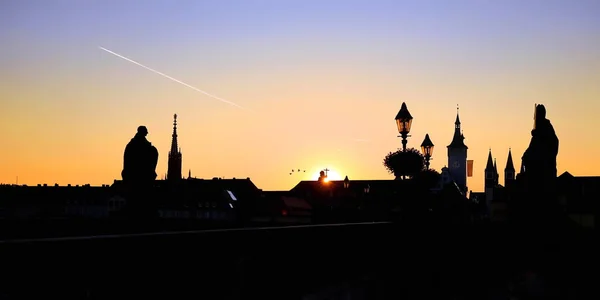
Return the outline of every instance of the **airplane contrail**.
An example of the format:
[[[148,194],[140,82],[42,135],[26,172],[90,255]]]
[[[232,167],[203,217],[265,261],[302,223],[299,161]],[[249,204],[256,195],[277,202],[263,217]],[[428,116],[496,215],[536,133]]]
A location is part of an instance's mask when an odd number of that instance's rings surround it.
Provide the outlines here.
[[[242,109],[246,109],[245,108],[237,104],[227,100],[221,98],[199,89],[186,83],[179,80],[170,76],[155,70],[133,60],[114,52],[103,47],[99,46],[100,49],[128,61],[137,65],[153,72],[185,86],[213,98],[226,103],[237,107]]]

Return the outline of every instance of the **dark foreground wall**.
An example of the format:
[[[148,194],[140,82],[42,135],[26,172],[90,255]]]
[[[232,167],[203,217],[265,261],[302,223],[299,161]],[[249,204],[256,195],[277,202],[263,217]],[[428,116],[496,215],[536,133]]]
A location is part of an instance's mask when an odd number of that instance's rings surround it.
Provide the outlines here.
[[[589,233],[565,233],[542,236],[504,228],[421,228],[388,223],[365,223],[359,224],[303,226],[279,228],[169,233],[91,238],[0,243],[3,278],[0,291],[3,299],[30,299],[35,296],[82,299],[87,296],[92,299],[142,299],[150,297],[158,299],[179,299],[191,297],[206,299],[301,299],[310,294],[317,295],[331,286],[340,285],[359,289],[364,299],[390,299],[404,296],[408,299],[422,299],[430,297],[484,299],[507,294],[512,281],[515,290],[525,271],[530,270],[543,275],[545,291],[561,298],[578,293],[577,299],[587,299],[590,275],[598,272],[589,259],[595,251]]]

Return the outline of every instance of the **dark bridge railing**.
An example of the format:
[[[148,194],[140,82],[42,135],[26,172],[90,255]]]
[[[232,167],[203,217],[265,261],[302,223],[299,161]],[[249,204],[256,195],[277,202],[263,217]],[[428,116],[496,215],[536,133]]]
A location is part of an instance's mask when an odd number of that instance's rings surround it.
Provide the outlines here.
[[[511,278],[530,268],[546,274],[546,287],[558,295],[566,296],[569,291],[583,291],[584,274],[591,271],[588,259],[594,251],[588,233],[549,242],[556,247],[547,248],[548,244],[514,230],[493,228],[421,227],[382,222],[216,230],[11,241],[0,242],[0,250],[4,262],[2,268],[5,280],[1,281],[0,292],[7,299],[42,297],[109,299],[146,297],[176,299],[193,297],[207,299],[310,299],[316,299],[333,285],[352,287],[353,293],[362,293],[364,299],[452,297],[488,299],[491,293],[507,295]]]
[[[213,230],[68,238],[25,240],[1,243],[3,257],[11,257],[3,267],[3,273],[12,275],[1,291],[10,295],[80,297],[88,294],[95,297],[105,296],[111,299],[125,295],[134,297],[162,295],[171,299],[175,296],[194,295],[206,299],[262,297],[270,295],[280,299],[296,298],[333,282],[347,280],[360,275],[369,264],[361,252],[368,253],[370,249],[382,247],[379,238],[390,234],[390,223],[363,223],[357,224],[315,225],[266,228],[246,228],[230,230]]]

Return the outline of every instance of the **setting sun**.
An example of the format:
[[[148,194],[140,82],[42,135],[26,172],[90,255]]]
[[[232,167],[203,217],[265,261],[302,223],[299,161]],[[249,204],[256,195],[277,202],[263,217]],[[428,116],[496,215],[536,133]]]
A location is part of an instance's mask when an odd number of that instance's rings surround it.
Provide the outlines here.
[[[343,178],[337,171],[329,169],[327,169],[326,175],[327,173],[327,177],[325,180],[326,182],[332,180],[342,180]],[[313,175],[314,180],[318,180],[321,170],[325,170],[324,169],[320,169]]]

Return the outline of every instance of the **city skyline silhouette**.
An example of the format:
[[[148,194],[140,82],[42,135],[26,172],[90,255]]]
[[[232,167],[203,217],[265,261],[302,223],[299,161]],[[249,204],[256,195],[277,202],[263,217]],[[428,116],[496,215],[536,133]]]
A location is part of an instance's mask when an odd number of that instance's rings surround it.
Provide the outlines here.
[[[598,290],[593,277],[600,184],[600,140],[596,138],[600,112],[600,1],[362,0],[309,0],[83,1],[7,0],[0,2],[0,187],[0,248],[7,259],[2,267],[6,278],[0,286],[1,299],[69,298],[78,299],[150,298],[265,299],[587,299]]]
[[[249,178],[264,190],[289,190],[301,180],[312,180],[325,167],[352,179],[392,179],[380,162],[386,154],[402,146],[392,119],[404,101],[414,117],[408,147],[418,148],[427,133],[435,145],[430,167],[439,170],[448,163],[444,147],[451,143],[457,103],[474,171],[468,182],[469,190],[482,191],[484,170],[489,148],[503,169],[510,147],[516,166],[531,137],[523,129],[532,127],[531,106],[535,103],[544,103],[562,144],[557,160],[558,174],[597,175],[600,159],[586,154],[600,152],[594,129],[600,124],[595,116],[600,108],[600,92],[595,86],[600,73],[597,55],[600,43],[596,37],[600,24],[596,17],[600,4],[582,2],[531,4],[457,2],[451,6],[414,3],[326,4],[269,3],[255,6],[243,1],[234,5],[208,1],[177,8],[158,1],[148,3],[142,12],[133,4],[99,3],[49,3],[38,0],[3,4],[0,35],[7,43],[0,57],[5,88],[1,89],[1,127],[5,146],[0,149],[0,182],[26,184],[106,184],[120,178],[122,147],[131,137],[131,131],[142,123],[149,128],[149,139],[160,153],[157,169],[159,179],[166,171],[173,113],[179,114],[179,140],[183,155],[183,175],[190,169],[196,178]],[[227,105],[97,49],[99,44],[177,79],[254,110],[252,114]],[[305,170],[300,177],[287,174],[294,166]]]

